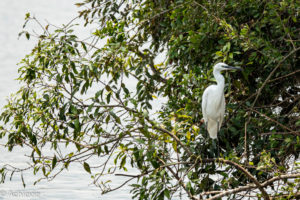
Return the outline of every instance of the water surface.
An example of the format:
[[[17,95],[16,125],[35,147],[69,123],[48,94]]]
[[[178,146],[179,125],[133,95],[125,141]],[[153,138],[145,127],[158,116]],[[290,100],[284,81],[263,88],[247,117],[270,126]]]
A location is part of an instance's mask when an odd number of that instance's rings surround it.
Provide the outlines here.
[[[15,80],[18,76],[17,72],[18,68],[17,63],[27,54],[28,54],[35,44],[35,40],[26,40],[24,36],[18,39],[18,33],[22,31],[22,26],[24,22],[25,15],[28,11],[37,18],[41,20],[42,23],[47,24],[46,20],[52,24],[59,25],[67,23],[77,15],[77,7],[72,4],[79,1],[66,0],[0,0],[0,42],[1,46],[0,55],[0,107],[2,108],[5,104],[6,98],[20,87],[19,83]],[[92,180],[87,172],[84,171],[81,165],[70,166],[69,170],[58,176],[52,182],[42,181],[33,187],[33,183],[39,177],[33,176],[32,172],[28,172],[23,175],[26,183],[26,188],[24,189],[19,176],[15,176],[12,180],[0,185],[0,200],[41,199],[49,200],[62,199],[68,200],[75,199],[104,199],[115,200],[130,199],[129,191],[128,187],[106,195],[101,196],[98,188],[91,184]],[[28,160],[25,155],[29,155],[30,151],[20,147],[15,148],[13,152],[7,152],[7,150],[0,146],[0,167],[5,163],[9,163],[15,166],[20,167],[24,166]],[[113,177],[113,187],[121,184],[124,179]],[[27,24],[32,29],[38,30],[40,28],[35,24]],[[87,35],[90,33],[83,30],[79,35]],[[100,160],[94,160],[95,164]],[[1,145],[4,141],[0,141]]]

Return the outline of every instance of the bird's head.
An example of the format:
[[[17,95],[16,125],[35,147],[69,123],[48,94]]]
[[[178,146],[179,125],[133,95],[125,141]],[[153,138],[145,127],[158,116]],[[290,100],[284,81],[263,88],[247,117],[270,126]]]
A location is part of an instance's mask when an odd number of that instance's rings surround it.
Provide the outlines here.
[[[233,67],[228,65],[224,63],[218,63],[214,66],[214,70],[216,71],[231,70],[243,70],[241,68],[237,67]]]

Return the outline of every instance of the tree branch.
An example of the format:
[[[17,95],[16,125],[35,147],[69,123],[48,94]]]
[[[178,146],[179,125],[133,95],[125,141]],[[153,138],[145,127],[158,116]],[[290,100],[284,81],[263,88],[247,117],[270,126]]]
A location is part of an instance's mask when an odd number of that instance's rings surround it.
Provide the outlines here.
[[[216,159],[216,161],[223,162],[225,163],[233,166],[244,173],[250,180],[254,182],[254,183],[262,193],[262,194],[264,198],[264,199],[269,200],[270,200],[270,198],[266,191],[264,190],[263,186],[259,183],[255,177],[250,174],[247,170],[240,165],[234,162],[229,160],[225,160],[221,158],[217,158],[219,159]]]
[[[157,130],[161,131],[167,134],[171,137],[178,143],[180,144],[180,147],[181,145],[191,158],[194,155],[186,145],[182,143],[180,139],[177,136],[165,129],[157,126],[155,125],[152,127]]]
[[[295,53],[299,50],[300,50],[300,47],[296,48],[298,49],[295,49],[292,51],[281,60],[272,71],[266,79],[262,85],[258,90],[258,92],[254,101],[252,104],[252,108],[254,106],[257,100],[260,95],[262,90],[266,85],[269,81],[271,77],[272,77],[275,72],[287,58]]]
[[[198,198],[194,197],[191,193],[186,187],[186,186],[180,177],[174,172],[170,166],[166,165],[166,163],[161,159],[159,159],[166,167],[173,175],[178,181],[180,185],[181,185],[188,195],[192,200],[199,200]]]
[[[250,189],[258,188],[253,184],[248,184],[250,185],[240,187],[238,188],[233,189],[221,192],[218,194],[208,199],[209,200],[213,200],[218,199],[227,195],[236,193],[249,190]],[[266,181],[261,184],[259,184],[263,187],[265,187],[271,184],[276,181],[283,179],[290,178],[298,178],[300,177],[300,173],[295,173],[297,174],[292,174],[282,175],[275,177],[272,178]],[[205,195],[212,194],[219,191],[212,191],[210,192],[206,192],[201,194],[201,195]],[[298,193],[297,195],[299,195]],[[271,199],[273,199],[272,197]]]
[[[266,119],[275,123],[284,129],[288,130],[290,132],[295,134],[296,135],[300,135],[295,131],[294,131],[286,126],[273,119],[262,113],[252,108],[247,107],[249,108],[248,109],[266,118]]]

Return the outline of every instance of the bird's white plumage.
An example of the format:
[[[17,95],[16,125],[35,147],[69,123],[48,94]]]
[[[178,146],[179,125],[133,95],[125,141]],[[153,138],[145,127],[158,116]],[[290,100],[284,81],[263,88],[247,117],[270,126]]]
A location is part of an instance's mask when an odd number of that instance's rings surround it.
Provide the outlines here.
[[[213,73],[217,83],[216,85],[212,85],[206,88],[203,94],[202,99],[202,108],[203,118],[209,134],[212,139],[216,139],[224,118],[225,111],[225,107],[224,88],[225,82],[224,77],[219,73],[223,70],[238,69],[240,68],[237,68],[231,67],[224,63],[219,63],[214,66],[214,70]]]
[[[206,89],[203,94],[202,107],[203,117],[209,134],[211,138],[215,139],[217,138],[217,134],[222,124],[224,118],[225,108],[225,101],[223,92],[220,96],[220,91],[219,93],[220,88],[216,85],[212,85],[207,88]]]

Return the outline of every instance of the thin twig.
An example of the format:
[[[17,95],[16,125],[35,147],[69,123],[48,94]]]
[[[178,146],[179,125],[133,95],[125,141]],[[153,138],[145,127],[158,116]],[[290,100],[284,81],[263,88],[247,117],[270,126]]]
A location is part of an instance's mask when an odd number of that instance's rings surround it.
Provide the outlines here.
[[[225,191],[222,192],[212,197],[207,200],[213,200],[218,199],[227,195],[236,193],[252,189],[254,189],[257,187],[253,184],[249,184],[249,185]],[[300,173],[295,173],[297,174],[292,174],[282,175],[275,177],[272,178],[266,181],[261,184],[262,187],[265,187],[272,184],[273,182],[284,179],[298,178],[300,177]]]
[[[271,118],[264,114],[252,108],[247,107],[249,108],[248,109],[254,112],[259,114],[260,115],[264,117],[268,120],[273,122],[280,126],[284,129],[288,130],[288,131],[293,133],[297,135],[297,133],[298,132],[294,131],[288,127]]]
[[[299,72],[300,72],[300,68],[299,70],[297,70],[293,72],[283,76],[276,78],[273,79],[268,81],[270,83],[278,80],[283,79],[287,77],[291,76]]]
[[[215,160],[217,160],[217,161],[226,163],[227,164],[231,165],[243,172],[258,188],[261,191],[264,198],[264,199],[269,200],[270,200],[270,197],[269,196],[263,187],[254,176],[253,176],[244,168],[240,165],[232,161],[228,160],[225,160],[220,158]]]
[[[191,199],[194,200],[199,200],[198,198],[194,197],[191,193],[187,188],[183,181],[182,180],[173,170],[170,166],[165,167],[170,171],[177,180],[178,182],[186,192]],[[159,159],[165,166],[166,164],[162,159]]]
[[[262,91],[262,90],[266,85],[269,81],[270,79],[276,71],[286,59],[295,53],[299,50],[300,50],[300,46],[299,48],[295,49],[292,51],[281,60],[280,61],[272,71],[263,83],[261,87],[260,87],[256,93],[256,96],[251,106],[251,110],[254,107],[256,102]],[[245,124],[245,139],[244,137],[245,145],[244,143],[245,147],[244,154],[246,158],[246,161],[248,161],[248,156],[247,133],[247,126],[250,121],[250,113],[248,110],[248,115],[247,120]],[[291,132],[293,132],[292,130]]]
[[[266,85],[269,81],[270,79],[276,71],[286,59],[295,53],[299,50],[300,50],[300,46],[299,48],[295,49],[292,51],[281,60],[272,71],[266,79],[262,85],[258,90],[258,92],[254,101],[252,104],[252,108],[254,106],[256,102],[262,91],[262,90]]]
[[[259,134],[261,135],[293,135],[300,136],[300,132],[266,132],[264,133]]]

